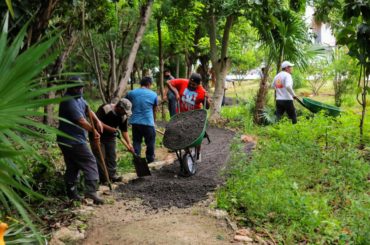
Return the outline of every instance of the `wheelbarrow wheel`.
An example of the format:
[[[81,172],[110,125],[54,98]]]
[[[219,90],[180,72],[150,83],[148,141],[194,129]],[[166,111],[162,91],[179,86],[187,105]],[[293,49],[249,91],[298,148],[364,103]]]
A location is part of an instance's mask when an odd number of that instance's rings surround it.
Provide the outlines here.
[[[191,150],[183,156],[182,163],[182,174],[187,177],[191,176],[195,174],[197,169],[196,158],[196,153],[195,149],[191,149]],[[190,155],[189,153],[190,152]]]

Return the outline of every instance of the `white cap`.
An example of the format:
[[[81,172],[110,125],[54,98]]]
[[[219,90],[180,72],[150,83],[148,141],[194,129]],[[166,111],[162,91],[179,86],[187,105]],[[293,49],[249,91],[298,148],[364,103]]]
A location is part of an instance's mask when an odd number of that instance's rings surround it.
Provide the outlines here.
[[[283,69],[287,67],[291,67],[295,65],[293,64],[288,61],[284,61],[283,63],[282,61],[281,68]]]

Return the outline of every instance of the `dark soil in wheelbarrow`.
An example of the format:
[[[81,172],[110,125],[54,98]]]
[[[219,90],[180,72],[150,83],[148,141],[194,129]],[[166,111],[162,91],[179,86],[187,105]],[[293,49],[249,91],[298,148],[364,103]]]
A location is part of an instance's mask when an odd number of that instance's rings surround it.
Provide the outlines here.
[[[174,117],[170,119],[172,120],[166,125],[165,130],[163,141],[164,146],[170,149],[176,150],[183,149],[191,144],[200,136],[203,131],[207,118],[207,112],[204,110],[194,110],[178,114]]]
[[[223,182],[223,178],[220,173],[227,163],[229,156],[229,150],[230,142],[234,135],[234,133],[228,130],[216,128],[208,128],[207,131],[211,140],[210,144],[204,139],[201,150],[202,156],[202,162],[198,164],[198,169],[196,174],[187,178],[178,176],[180,168],[178,161],[171,165],[164,167],[157,171],[153,171],[151,176],[135,180],[127,184],[119,186],[115,191],[122,192],[123,198],[138,198],[142,199],[144,204],[152,208],[187,207],[199,201],[207,199],[207,193],[214,191],[217,186]]]

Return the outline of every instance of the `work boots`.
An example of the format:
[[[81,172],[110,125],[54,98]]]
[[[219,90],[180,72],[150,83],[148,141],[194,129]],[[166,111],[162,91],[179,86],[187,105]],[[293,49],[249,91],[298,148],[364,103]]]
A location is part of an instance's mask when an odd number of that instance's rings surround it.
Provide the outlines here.
[[[97,189],[97,181],[95,180],[85,180],[85,197],[93,200],[94,204],[101,205],[99,204],[104,204],[104,199],[100,198],[97,193],[96,191]]]
[[[78,193],[77,187],[76,183],[66,183],[66,187],[67,195],[70,200],[79,201],[81,201],[83,199]]]

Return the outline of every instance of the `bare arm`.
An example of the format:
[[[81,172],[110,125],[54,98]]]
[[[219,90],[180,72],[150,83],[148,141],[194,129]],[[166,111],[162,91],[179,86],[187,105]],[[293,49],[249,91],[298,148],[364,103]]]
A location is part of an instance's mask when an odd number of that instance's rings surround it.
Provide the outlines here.
[[[95,140],[98,140],[100,138],[100,134],[98,133],[96,129],[95,130],[94,132],[93,129],[93,128],[91,124],[84,118],[81,118],[77,120],[77,124],[86,130],[90,132],[93,132],[94,136]]]
[[[102,133],[103,131],[103,127],[102,123],[98,118],[95,113],[91,110],[89,110],[89,112],[91,115],[94,122],[96,126],[96,128],[99,133]]]
[[[102,123],[103,128],[104,132],[115,133],[116,131],[116,129],[106,124]]]
[[[135,153],[134,149],[130,141],[130,138],[128,132],[122,131],[121,129],[121,133],[123,137],[123,139],[127,144],[129,148],[128,150],[133,153]]]
[[[180,100],[178,99],[180,98],[178,90],[172,85],[170,81],[171,81],[170,79],[168,82],[167,80],[167,85],[170,90],[175,94],[176,98],[176,100]]]

